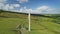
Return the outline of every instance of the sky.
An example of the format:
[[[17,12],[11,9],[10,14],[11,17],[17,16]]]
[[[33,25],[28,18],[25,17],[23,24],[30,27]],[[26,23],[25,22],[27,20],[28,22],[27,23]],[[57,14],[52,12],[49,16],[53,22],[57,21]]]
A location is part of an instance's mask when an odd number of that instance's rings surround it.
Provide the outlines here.
[[[28,12],[35,14],[60,14],[60,0],[0,0],[0,9],[10,11],[19,12],[26,13],[30,13]]]

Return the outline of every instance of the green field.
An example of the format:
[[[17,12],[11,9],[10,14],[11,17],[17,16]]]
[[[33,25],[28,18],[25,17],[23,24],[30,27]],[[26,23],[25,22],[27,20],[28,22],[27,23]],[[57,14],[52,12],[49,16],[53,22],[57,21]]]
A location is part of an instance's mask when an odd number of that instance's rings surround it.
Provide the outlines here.
[[[31,29],[30,34],[60,34],[60,17],[55,18],[51,17],[52,18],[48,17],[39,16],[35,16],[31,15]],[[25,14],[12,13],[6,12],[2,12],[0,15],[0,34],[19,34],[15,31],[12,30],[15,30],[17,25],[21,24],[25,24],[23,25],[28,28],[28,16]]]

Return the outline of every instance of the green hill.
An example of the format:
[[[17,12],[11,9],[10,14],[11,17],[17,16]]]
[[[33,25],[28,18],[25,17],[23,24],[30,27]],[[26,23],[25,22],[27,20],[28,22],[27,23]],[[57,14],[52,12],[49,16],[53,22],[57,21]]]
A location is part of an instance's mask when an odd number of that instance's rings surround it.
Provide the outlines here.
[[[31,29],[30,34],[60,34],[60,17],[54,17],[50,16],[52,17],[47,17],[41,16],[31,15]],[[0,10],[0,34],[20,34],[15,31],[12,30],[15,30],[17,25],[21,24],[25,24],[23,25],[28,28],[28,15],[26,14],[13,12],[3,11]]]

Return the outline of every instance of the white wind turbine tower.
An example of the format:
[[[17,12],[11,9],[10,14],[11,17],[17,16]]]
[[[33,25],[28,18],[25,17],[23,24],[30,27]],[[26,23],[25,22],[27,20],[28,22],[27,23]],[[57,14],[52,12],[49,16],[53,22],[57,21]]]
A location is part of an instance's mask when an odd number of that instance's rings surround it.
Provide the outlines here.
[[[30,20],[31,11],[33,10],[29,9],[28,15],[28,19],[29,23],[28,21],[29,25],[28,29],[30,32],[31,28],[30,26],[31,24],[31,18]]]

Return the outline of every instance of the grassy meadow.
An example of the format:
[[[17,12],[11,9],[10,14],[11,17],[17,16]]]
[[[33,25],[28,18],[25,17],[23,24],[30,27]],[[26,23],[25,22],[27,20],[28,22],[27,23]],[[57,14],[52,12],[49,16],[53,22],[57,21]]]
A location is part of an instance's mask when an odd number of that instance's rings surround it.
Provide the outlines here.
[[[30,34],[60,34],[60,17],[47,17],[39,16],[31,15],[31,29]],[[17,25],[21,24],[25,24],[23,25],[28,28],[28,16],[25,14],[14,13],[8,12],[4,12],[0,13],[0,34],[20,34],[15,31],[12,30],[15,30]]]

